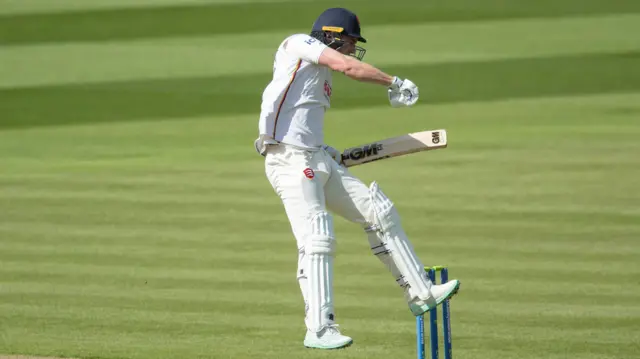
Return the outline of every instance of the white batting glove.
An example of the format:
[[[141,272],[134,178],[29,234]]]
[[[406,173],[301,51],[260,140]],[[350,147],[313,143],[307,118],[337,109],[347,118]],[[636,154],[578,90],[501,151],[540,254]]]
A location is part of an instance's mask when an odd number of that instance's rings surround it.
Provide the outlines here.
[[[388,90],[388,96],[392,107],[397,107],[410,106],[414,105],[417,101],[419,97],[419,91],[417,86],[411,81],[406,79],[404,80],[394,76],[394,80]]]
[[[336,149],[332,147],[327,145],[323,145],[322,147],[334,160],[340,164],[342,164],[342,157],[340,152]]]

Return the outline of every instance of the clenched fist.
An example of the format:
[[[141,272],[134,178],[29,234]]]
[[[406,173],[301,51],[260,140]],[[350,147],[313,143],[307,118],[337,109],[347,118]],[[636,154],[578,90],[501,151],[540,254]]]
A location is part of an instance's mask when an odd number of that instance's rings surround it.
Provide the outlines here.
[[[419,97],[419,91],[417,86],[411,81],[406,79],[402,80],[397,77],[394,77],[394,80],[388,90],[388,96],[392,107],[412,106],[416,103]]]

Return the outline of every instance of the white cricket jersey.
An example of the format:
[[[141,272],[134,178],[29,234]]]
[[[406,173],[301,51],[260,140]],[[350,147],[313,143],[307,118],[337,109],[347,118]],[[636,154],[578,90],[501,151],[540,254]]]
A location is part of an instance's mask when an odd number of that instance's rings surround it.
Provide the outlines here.
[[[320,41],[305,34],[295,34],[285,39],[280,45],[275,55],[272,80],[265,89],[262,96],[261,112],[259,122],[259,137],[255,144],[257,149],[260,153],[264,153],[264,144],[281,142],[308,149],[319,149],[324,143],[323,123],[325,110],[330,107],[332,79],[331,69],[317,64],[322,51],[328,47]]]

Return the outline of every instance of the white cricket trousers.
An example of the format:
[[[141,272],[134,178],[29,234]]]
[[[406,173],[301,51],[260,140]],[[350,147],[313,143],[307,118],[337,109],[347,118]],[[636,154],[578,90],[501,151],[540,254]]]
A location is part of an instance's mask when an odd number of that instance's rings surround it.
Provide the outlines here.
[[[383,193],[375,182],[368,186],[350,173],[345,167],[341,166],[324,150],[310,151],[283,144],[270,146],[266,153],[265,166],[266,175],[275,191],[281,199],[297,242],[298,252],[297,277],[305,304],[305,322],[309,331],[318,332],[334,323],[333,296],[332,290],[333,276],[333,257],[336,243],[331,212],[362,226],[367,236],[372,253],[385,265],[404,292],[407,303],[430,297],[430,283],[421,261],[417,256],[402,227],[399,216],[391,200]]]
[[[333,257],[335,238],[330,211],[352,222],[359,223],[365,228],[371,225],[373,215],[369,187],[354,176],[344,167],[339,165],[325,150],[311,151],[284,144],[270,145],[266,155],[265,164],[266,175],[276,193],[281,199],[297,242],[298,254],[297,277],[305,304],[305,322],[309,330],[316,332],[326,326],[334,323],[332,284],[333,280]]]
[[[330,211],[352,222],[358,223],[365,227],[370,225],[373,221],[373,214],[370,202],[370,194],[368,186],[353,175],[344,167],[340,165],[324,150],[310,151],[283,144],[271,145],[266,155],[265,165],[266,175],[273,188],[282,201],[299,248],[304,247],[304,239],[309,228],[309,223],[311,216],[319,212]]]

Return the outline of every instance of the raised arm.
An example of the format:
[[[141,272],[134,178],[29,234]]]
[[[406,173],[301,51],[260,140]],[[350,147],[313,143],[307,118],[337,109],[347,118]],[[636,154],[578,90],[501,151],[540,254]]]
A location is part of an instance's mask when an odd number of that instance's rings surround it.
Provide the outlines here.
[[[314,64],[327,67],[334,71],[340,72],[353,79],[358,81],[382,85],[388,88],[389,101],[393,107],[411,106],[417,102],[419,95],[418,87],[412,81],[405,79],[401,79],[396,76],[392,76],[371,65],[361,61],[351,56],[346,55],[327,46],[318,40],[307,35],[299,35],[291,38],[285,45],[286,51],[299,58]]]
[[[364,62],[362,62],[350,56],[344,55],[334,49],[326,47],[321,54],[318,61],[318,64],[328,67],[335,71],[343,73],[347,76],[355,80],[379,84],[384,86],[391,87],[394,81],[394,76],[387,74],[373,66]]]

